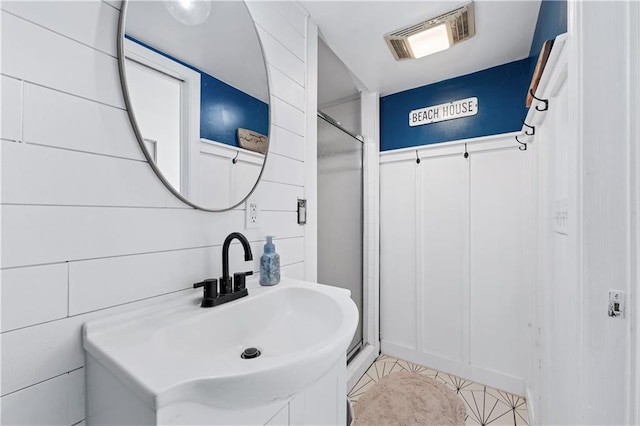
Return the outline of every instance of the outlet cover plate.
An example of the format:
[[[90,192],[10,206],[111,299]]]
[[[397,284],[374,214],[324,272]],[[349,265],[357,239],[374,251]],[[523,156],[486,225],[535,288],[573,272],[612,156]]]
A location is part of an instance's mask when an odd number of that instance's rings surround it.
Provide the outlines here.
[[[568,235],[568,198],[563,198],[555,200],[554,205],[553,219],[554,231],[559,234],[564,235]]]
[[[251,197],[246,200],[245,205],[245,228],[248,229],[255,228],[259,228],[260,224],[260,210],[258,202],[255,197]]]

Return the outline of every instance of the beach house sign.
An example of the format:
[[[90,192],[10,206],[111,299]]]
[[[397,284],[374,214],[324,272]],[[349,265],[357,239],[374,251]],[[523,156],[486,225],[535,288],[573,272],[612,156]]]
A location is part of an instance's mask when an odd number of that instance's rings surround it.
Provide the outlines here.
[[[409,126],[413,127],[428,124],[454,119],[464,117],[476,115],[478,112],[478,97],[472,97],[464,99],[414,110],[409,113]]]

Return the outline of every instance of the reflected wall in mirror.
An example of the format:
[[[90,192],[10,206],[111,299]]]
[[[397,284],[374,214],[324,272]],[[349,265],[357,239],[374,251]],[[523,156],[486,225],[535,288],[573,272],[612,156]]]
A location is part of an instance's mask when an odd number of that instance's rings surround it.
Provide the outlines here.
[[[268,149],[269,109],[269,92],[265,61],[254,22],[245,3],[241,1],[204,1],[200,0],[146,1],[124,1],[120,18],[119,45],[120,76],[130,117],[141,147],[157,175],[174,194],[191,206],[205,210],[220,211],[235,207],[245,200],[256,187],[261,175]]]

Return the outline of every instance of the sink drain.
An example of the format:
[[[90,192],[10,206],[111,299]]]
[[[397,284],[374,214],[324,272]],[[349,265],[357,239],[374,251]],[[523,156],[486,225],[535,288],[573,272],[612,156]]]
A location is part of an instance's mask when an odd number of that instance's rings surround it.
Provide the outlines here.
[[[259,357],[261,353],[259,349],[254,347],[251,347],[247,348],[242,352],[241,357],[243,359],[251,359]]]

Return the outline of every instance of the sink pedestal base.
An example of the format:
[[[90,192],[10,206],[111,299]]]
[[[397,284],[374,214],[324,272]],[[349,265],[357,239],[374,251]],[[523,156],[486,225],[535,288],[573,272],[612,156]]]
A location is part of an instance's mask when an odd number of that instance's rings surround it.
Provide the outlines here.
[[[346,356],[341,358],[331,370],[307,389],[289,398],[280,400],[263,406],[238,409],[228,409],[195,402],[180,402],[153,410],[147,401],[124,385],[124,383],[89,354],[85,354],[87,378],[87,422],[88,426],[121,424],[154,425],[297,425],[313,424],[344,425],[346,421]]]

